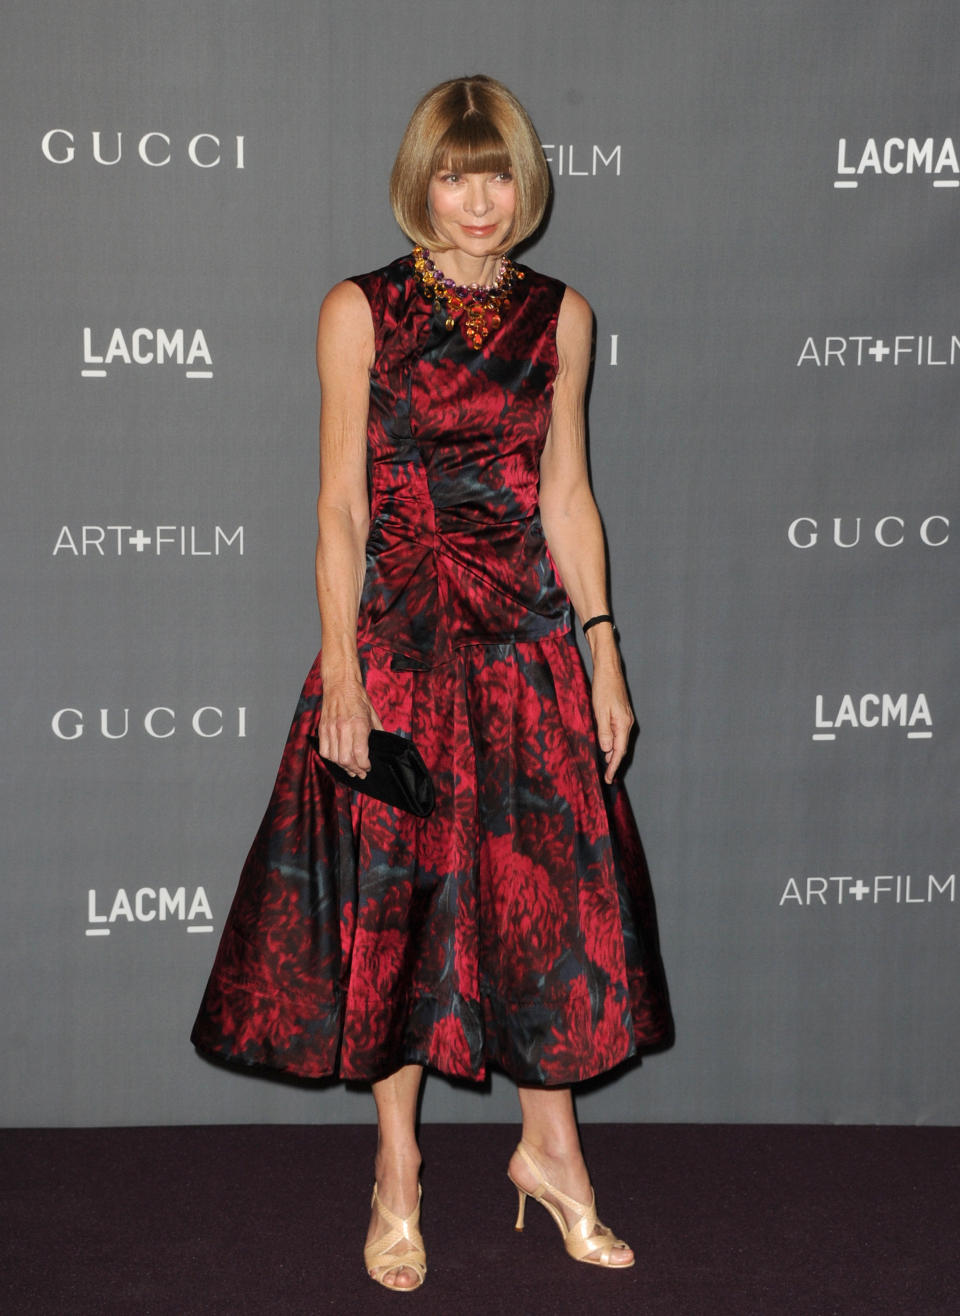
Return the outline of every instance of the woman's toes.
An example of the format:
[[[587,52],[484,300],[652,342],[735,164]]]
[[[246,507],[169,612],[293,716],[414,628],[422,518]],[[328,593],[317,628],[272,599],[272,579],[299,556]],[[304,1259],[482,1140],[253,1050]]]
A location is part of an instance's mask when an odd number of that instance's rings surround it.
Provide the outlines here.
[[[397,1288],[409,1288],[414,1286],[417,1280],[416,1273],[411,1270],[407,1267],[399,1267],[387,1273],[384,1277],[385,1281],[389,1286]],[[374,1272],[371,1272],[372,1277]]]

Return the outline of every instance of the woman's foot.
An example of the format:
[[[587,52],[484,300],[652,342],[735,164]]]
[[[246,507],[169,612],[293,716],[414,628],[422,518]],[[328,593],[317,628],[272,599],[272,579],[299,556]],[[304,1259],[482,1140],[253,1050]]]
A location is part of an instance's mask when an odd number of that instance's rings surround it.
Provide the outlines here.
[[[420,1195],[419,1176],[420,1160],[400,1166],[388,1166],[377,1157],[376,1174],[370,1221],[364,1253],[368,1274],[387,1288],[412,1289],[422,1284],[426,1269],[422,1237],[419,1228],[419,1207]],[[409,1256],[410,1265],[403,1265],[404,1256]]]
[[[552,1154],[546,1149],[523,1139],[511,1158],[508,1169],[508,1176],[520,1192],[535,1196],[540,1188],[540,1199],[556,1219],[558,1212],[569,1231],[595,1209],[593,1192],[586,1166],[579,1148],[565,1155]],[[635,1259],[632,1249],[597,1222],[596,1233],[589,1233],[590,1240],[596,1239],[596,1246],[588,1249],[576,1259],[617,1268],[633,1266]],[[609,1249],[608,1259],[603,1258]]]

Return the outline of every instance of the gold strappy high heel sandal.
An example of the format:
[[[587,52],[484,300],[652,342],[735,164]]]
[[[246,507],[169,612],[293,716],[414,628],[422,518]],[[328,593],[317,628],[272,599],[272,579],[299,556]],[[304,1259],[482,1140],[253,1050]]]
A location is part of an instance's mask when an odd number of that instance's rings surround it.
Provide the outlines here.
[[[521,1141],[516,1150],[540,1182],[532,1192],[521,1187],[508,1172],[508,1177],[518,1191],[519,1207],[515,1229],[523,1231],[526,1197],[531,1196],[547,1209],[563,1235],[566,1252],[576,1261],[617,1269],[627,1269],[635,1264],[634,1259],[619,1263],[614,1260],[615,1249],[627,1247],[626,1243],[614,1235],[614,1231],[598,1222],[593,1191],[589,1204],[578,1202],[551,1185],[545,1179],[542,1171]],[[544,1197],[547,1192],[579,1217],[569,1226],[559,1207]]]
[[[364,1247],[364,1260],[367,1271],[375,1281],[391,1291],[411,1292],[422,1286],[426,1273],[426,1262],[422,1236],[419,1227],[422,1187],[418,1184],[418,1203],[413,1213],[405,1219],[399,1217],[381,1202],[375,1182],[370,1206],[392,1227],[386,1233]],[[386,1283],[386,1275],[404,1268],[413,1271],[418,1278],[415,1284],[400,1286]],[[392,1250],[404,1240],[409,1244],[409,1249],[398,1253]]]

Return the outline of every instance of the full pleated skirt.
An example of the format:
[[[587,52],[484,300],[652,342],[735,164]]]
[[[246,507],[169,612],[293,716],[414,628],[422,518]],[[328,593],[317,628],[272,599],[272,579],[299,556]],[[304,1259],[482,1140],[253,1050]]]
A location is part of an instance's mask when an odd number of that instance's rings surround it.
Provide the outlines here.
[[[561,1086],[608,1070],[637,1052],[669,1041],[672,1028],[648,876],[637,830],[623,786],[603,784],[586,674],[572,634],[565,632],[540,641],[463,647],[447,662],[427,670],[398,670],[388,652],[370,648],[362,657],[366,687],[387,729],[413,737],[434,779],[437,801],[431,817],[421,820],[336,784],[307,744],[322,698],[319,655],[304,685],[267,812],[247,858],[192,1035],[200,1051],[228,1061],[309,1076],[375,1080],[408,1063],[420,1063],[452,1076],[481,1080],[492,1065],[524,1083]]]

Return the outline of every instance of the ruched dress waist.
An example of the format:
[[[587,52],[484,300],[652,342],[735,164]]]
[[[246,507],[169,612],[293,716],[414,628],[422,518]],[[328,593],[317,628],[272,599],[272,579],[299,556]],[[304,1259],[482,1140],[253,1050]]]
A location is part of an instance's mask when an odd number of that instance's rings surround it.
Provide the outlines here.
[[[392,497],[373,500],[358,631],[359,646],[374,645],[392,650],[397,667],[428,668],[447,661],[462,645],[533,640],[571,628],[571,607],[550,560],[538,509],[511,521],[485,519],[471,515],[469,509],[436,507],[428,497]]]

